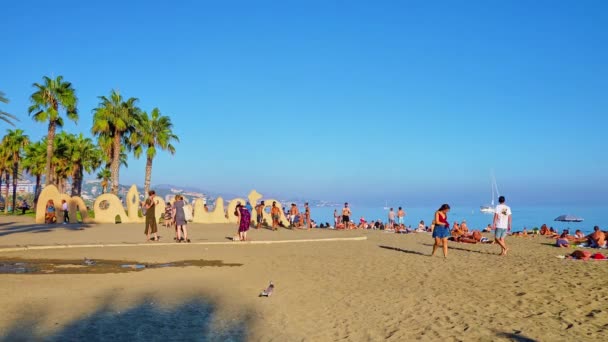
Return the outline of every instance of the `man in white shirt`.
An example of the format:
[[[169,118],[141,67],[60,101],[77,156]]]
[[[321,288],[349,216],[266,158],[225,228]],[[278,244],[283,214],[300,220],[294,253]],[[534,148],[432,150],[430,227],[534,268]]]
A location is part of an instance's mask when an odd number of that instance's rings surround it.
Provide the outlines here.
[[[62,209],[64,217],[64,221],[63,224],[65,224],[69,223],[69,216],[68,205],[66,201],[67,200],[62,200]]]
[[[495,213],[493,221],[493,229],[495,229],[495,239],[496,243],[500,245],[501,249],[502,249],[500,255],[503,256],[507,255],[508,249],[505,242],[506,233],[511,231],[512,217],[511,208],[505,204],[505,197],[500,195],[499,200],[499,205],[497,205],[495,209]]]

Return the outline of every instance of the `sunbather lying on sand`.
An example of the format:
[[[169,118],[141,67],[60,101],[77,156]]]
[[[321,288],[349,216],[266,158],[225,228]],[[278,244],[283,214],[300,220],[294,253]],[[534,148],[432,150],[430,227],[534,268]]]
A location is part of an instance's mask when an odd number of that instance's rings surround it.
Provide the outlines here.
[[[575,251],[569,255],[564,256],[568,259],[587,260],[606,260],[607,258],[604,254],[598,253],[593,254],[592,255],[590,251],[579,250]]]
[[[474,244],[479,243],[491,243],[491,242],[488,238],[484,237],[483,236],[480,231],[476,230],[475,230],[468,234],[464,234],[458,237],[453,237],[453,240],[459,242],[466,243],[470,243]]]
[[[524,227],[523,231],[514,232],[512,235],[512,236],[527,237],[528,237],[528,233],[527,228]]]

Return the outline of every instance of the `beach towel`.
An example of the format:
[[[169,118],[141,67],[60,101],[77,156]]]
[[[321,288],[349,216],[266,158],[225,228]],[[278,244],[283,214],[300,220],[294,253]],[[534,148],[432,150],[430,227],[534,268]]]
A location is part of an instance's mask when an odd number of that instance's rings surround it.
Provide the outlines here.
[[[193,216],[192,209],[190,205],[186,205],[183,207],[185,219],[188,222],[193,220]]]

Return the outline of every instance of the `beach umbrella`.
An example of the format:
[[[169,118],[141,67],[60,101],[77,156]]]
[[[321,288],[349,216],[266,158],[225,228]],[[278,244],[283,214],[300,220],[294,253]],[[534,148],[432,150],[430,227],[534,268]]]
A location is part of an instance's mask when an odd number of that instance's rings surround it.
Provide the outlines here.
[[[561,215],[554,219],[556,220],[553,221],[566,222],[582,222],[584,219],[578,216],[572,215]]]

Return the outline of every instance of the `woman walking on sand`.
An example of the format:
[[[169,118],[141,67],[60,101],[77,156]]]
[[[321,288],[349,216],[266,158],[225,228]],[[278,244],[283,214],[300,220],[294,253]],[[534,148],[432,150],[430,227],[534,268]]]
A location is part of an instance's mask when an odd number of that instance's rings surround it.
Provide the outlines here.
[[[144,205],[146,209],[145,220],[145,233],[149,241],[158,241],[159,237],[157,234],[157,223],[155,213],[155,208],[158,203],[157,199],[155,197],[155,190],[151,190],[148,192],[149,196]],[[154,234],[154,238],[150,238],[150,234]]]
[[[433,246],[432,256],[434,256],[437,249],[441,244],[443,250],[444,258],[447,258],[447,253],[448,247],[447,245],[448,237],[450,237],[450,231],[447,216],[448,211],[449,213],[450,207],[448,204],[444,204],[436,211],[435,216],[433,223],[433,228],[432,237],[434,238],[435,242]]]
[[[251,222],[251,218],[249,210],[244,206],[239,203],[236,208],[236,211],[238,220],[237,220],[239,240],[242,241],[246,241],[247,237],[247,232],[249,229]]]
[[[179,243],[180,242],[184,241],[188,243],[191,242],[187,235],[187,224],[185,216],[185,212],[184,210],[185,204],[182,195],[177,195],[173,208],[173,215],[175,222],[175,226],[176,234],[175,241]],[[183,231],[183,236],[181,235]]]

